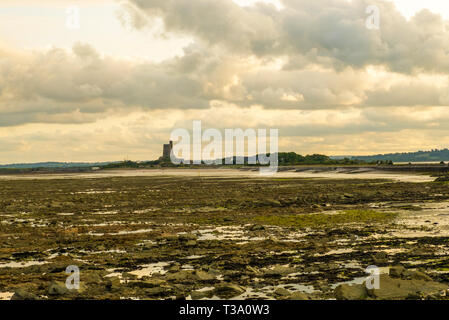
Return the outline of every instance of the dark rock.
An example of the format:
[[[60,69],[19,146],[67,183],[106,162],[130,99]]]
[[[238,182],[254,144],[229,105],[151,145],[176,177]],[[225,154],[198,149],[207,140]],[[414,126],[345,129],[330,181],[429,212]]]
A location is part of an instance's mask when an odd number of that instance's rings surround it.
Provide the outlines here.
[[[292,293],[288,290],[284,288],[278,288],[273,292],[275,296],[285,297],[286,296],[290,296],[291,294]]]
[[[195,246],[197,245],[197,241],[193,240],[190,240],[186,242],[185,245],[188,246]]]
[[[348,284],[340,284],[335,290],[334,294],[338,300],[361,300],[366,299],[366,298],[368,294],[365,285],[357,284],[350,285]]]
[[[434,295],[436,296],[440,296],[448,289],[448,285],[432,281],[420,280],[412,280],[394,279],[385,274],[380,275],[379,289],[369,289],[368,294],[372,297],[377,299],[386,300],[411,299],[415,299],[418,297],[423,297],[423,298]]]
[[[51,283],[48,289],[48,294],[53,296],[58,295],[64,295],[68,293],[69,291],[65,285],[64,283],[54,281],[54,282]]]
[[[228,283],[224,283],[216,287],[214,291],[214,294],[221,298],[231,298],[239,295],[246,291],[241,287],[237,285]]]
[[[297,291],[293,293],[288,297],[286,298],[289,300],[309,300],[309,299],[308,295],[302,292],[298,291]]]
[[[449,182],[449,176],[441,176],[437,178],[433,181],[438,182]]]
[[[194,272],[199,281],[212,281],[216,280],[215,276],[212,275],[204,271],[198,270]]]
[[[174,263],[168,270],[168,272],[172,273],[179,272],[181,269],[181,265],[178,263]]]
[[[389,275],[393,278],[401,278],[402,274],[404,273],[405,269],[403,266],[392,266],[394,267],[390,267],[389,271]]]
[[[11,298],[11,300],[38,300],[39,298],[34,294],[23,289],[18,289]]]
[[[114,277],[108,277],[106,281],[106,285],[107,289],[112,291],[115,290],[119,289],[119,288],[121,284],[120,278],[116,276],[112,276]]]
[[[386,253],[384,252],[379,252],[372,256],[373,261],[375,265],[383,265],[387,263],[388,263],[388,258]]]
[[[199,238],[196,235],[192,234],[180,234],[178,237],[179,241],[186,242],[191,241],[195,241]]]
[[[429,276],[422,272],[417,270],[416,271],[408,270],[406,271],[404,271],[403,275],[408,279],[417,280],[432,281],[433,279]]]
[[[168,289],[170,288],[159,287],[155,287],[153,288],[149,288],[144,290],[145,294],[148,296],[158,296],[165,295],[169,294],[172,290]]]
[[[265,230],[265,227],[263,225],[259,225],[255,224],[250,226],[249,226],[248,230],[251,231],[261,231]]]
[[[197,281],[198,281],[198,277],[191,271],[184,270],[174,273],[170,273],[166,274],[165,278],[167,281],[171,281],[183,283],[193,283]]]
[[[191,292],[190,295],[192,299],[193,300],[197,300],[205,298],[211,298],[213,295],[214,290],[200,291],[196,290]]]
[[[297,270],[295,269],[290,267],[280,266],[282,265],[277,265],[273,267],[275,268],[269,269],[264,269],[264,275],[267,276],[285,276],[289,274],[293,273]]]

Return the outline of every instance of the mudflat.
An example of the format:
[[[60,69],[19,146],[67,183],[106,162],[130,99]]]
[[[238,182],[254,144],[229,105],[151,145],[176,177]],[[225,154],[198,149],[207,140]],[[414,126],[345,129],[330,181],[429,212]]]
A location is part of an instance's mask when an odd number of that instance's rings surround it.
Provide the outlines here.
[[[201,171],[182,174],[165,171],[161,174],[111,173],[101,176],[41,175],[45,178],[14,176],[0,178],[0,299],[20,298],[39,299],[367,299],[447,299],[446,292],[449,286],[449,183],[433,181],[429,176],[414,175],[414,179],[403,179],[377,173],[366,173],[375,176],[345,175],[344,180],[339,177],[297,172],[281,172],[275,177],[260,177],[256,171],[216,175]],[[367,291],[362,285],[367,276],[365,268],[375,265],[381,270],[381,289]],[[81,285],[79,290],[66,290],[67,266],[79,267]]]
[[[104,170],[96,172],[58,173],[0,175],[0,180],[34,180],[75,179],[105,178],[120,177],[201,177],[228,178],[264,178],[268,179],[273,178],[316,178],[339,179],[387,179],[396,181],[415,182],[429,182],[436,179],[428,174],[419,174],[384,171],[372,167],[348,169],[349,168],[327,167],[322,167],[294,169],[283,170],[271,175],[262,175],[258,168],[246,169],[212,169],[207,167],[202,169],[175,169],[171,168],[161,169],[126,169]]]

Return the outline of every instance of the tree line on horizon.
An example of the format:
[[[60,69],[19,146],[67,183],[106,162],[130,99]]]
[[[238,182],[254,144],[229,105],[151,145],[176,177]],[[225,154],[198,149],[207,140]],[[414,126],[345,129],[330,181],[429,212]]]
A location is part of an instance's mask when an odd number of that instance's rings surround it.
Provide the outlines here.
[[[443,149],[433,149],[430,151],[424,151],[410,152],[398,153],[380,154],[368,156],[352,156],[351,159],[354,160],[362,160],[367,162],[380,161],[405,162],[434,162],[449,161],[449,148]]]

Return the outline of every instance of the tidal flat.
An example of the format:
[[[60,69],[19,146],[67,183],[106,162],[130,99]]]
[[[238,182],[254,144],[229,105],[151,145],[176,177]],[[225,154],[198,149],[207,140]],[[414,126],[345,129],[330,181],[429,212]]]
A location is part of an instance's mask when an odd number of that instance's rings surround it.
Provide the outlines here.
[[[55,176],[18,178],[14,176],[0,179],[0,299],[333,299],[448,299],[449,279],[449,184],[420,176],[416,179],[390,179],[384,176],[352,176],[341,179],[330,176],[320,178],[284,175],[278,178],[233,175],[213,176],[166,174],[151,175]],[[380,289],[368,290],[363,284],[368,266],[377,266],[381,270]],[[65,285],[67,266],[77,266],[80,271],[80,289],[68,290]]]

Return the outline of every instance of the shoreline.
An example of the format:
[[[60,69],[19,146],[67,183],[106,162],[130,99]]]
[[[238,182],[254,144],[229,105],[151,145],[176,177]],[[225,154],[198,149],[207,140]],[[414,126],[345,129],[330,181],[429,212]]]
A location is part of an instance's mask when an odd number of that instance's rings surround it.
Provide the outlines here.
[[[111,169],[95,171],[81,172],[56,172],[17,174],[4,175],[0,174],[0,180],[41,180],[64,179],[91,179],[108,178],[131,177],[178,177],[229,178],[275,179],[278,178],[303,178],[308,179],[312,178],[333,179],[384,179],[405,182],[431,182],[436,179],[428,172],[410,171],[398,170],[400,171],[383,170],[383,168],[373,167],[342,167],[330,166],[326,167],[320,166],[303,166],[301,167],[280,167],[276,174],[267,176],[259,174],[259,168],[253,168],[249,167],[241,168],[169,168],[162,169],[160,168],[142,169]]]

